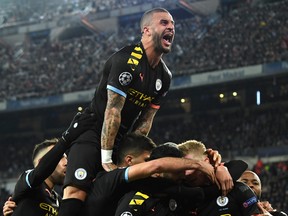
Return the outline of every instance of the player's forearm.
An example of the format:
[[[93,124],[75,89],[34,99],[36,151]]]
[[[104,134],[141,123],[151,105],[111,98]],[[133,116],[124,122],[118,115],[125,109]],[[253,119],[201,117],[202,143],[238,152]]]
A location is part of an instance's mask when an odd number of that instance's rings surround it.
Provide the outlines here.
[[[108,94],[107,102],[102,129],[101,136],[101,149],[110,150],[114,149],[113,148],[115,139],[119,129],[121,121],[121,112],[123,108],[125,102],[125,98],[122,96],[110,90],[107,90],[107,96]]]
[[[129,169],[128,173],[129,181],[133,181],[139,179],[148,177],[156,173],[173,172],[189,169],[198,169],[200,166],[199,162],[191,159],[177,158],[166,157],[143,163],[131,166]]]
[[[158,165],[158,166],[157,170],[154,171],[158,172],[174,172],[182,170],[188,170],[199,169],[200,167],[199,161],[197,160],[181,158],[172,158],[166,157],[168,158],[161,158],[161,160],[157,161]]]
[[[152,126],[153,121],[156,113],[157,111],[157,109],[150,108],[146,110],[140,117],[134,130],[135,133],[139,133],[147,136],[149,133]]]
[[[103,124],[101,136],[101,149],[110,150],[112,150],[114,146],[114,142],[118,131],[120,126],[121,118],[121,112],[117,109],[111,108],[113,109],[110,109],[106,110],[105,114],[105,118]]]

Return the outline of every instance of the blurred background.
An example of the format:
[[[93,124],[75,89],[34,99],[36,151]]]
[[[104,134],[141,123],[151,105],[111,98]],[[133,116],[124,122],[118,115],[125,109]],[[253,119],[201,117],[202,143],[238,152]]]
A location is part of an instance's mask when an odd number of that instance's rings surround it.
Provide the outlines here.
[[[75,113],[88,105],[98,84],[102,66],[110,55],[125,45],[140,41],[141,36],[139,22],[143,12],[154,7],[164,7],[170,11],[175,21],[176,34],[172,52],[164,56],[165,61],[173,74],[171,89],[167,95],[167,99],[156,116],[150,135],[157,144],[169,141],[178,143],[190,139],[196,139],[221,152],[223,160],[242,159],[260,176],[263,186],[263,200],[268,199],[275,208],[288,212],[288,131],[288,0],[93,0],[52,0],[48,1],[28,0],[0,0],[0,189],[1,206],[11,193],[19,174],[32,166],[31,155],[34,145],[42,140],[60,136],[67,127]]]

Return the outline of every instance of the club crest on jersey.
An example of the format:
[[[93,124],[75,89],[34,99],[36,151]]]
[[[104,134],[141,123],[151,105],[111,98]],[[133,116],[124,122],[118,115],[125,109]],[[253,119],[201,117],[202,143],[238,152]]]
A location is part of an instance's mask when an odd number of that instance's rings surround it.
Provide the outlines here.
[[[124,212],[119,216],[132,216],[134,215],[130,212],[126,211]]]
[[[87,175],[87,171],[86,170],[82,168],[78,168],[75,172],[74,174],[76,178],[76,179],[81,180],[85,179]]]
[[[177,203],[174,199],[170,199],[169,202],[169,208],[171,211],[175,211],[177,207]]]
[[[122,72],[119,76],[119,81],[122,86],[125,86],[130,84],[133,78],[131,74],[132,73],[126,72]]]
[[[159,91],[162,87],[162,81],[159,79],[157,79],[155,85],[157,91]]]
[[[228,197],[224,196],[219,196],[216,201],[217,205],[222,207],[228,204],[229,200]]]

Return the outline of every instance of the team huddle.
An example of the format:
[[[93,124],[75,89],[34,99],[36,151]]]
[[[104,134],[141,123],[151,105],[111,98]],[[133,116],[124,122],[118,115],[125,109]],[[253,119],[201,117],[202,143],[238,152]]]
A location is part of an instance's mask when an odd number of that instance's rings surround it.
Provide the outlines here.
[[[148,136],[156,113],[169,90],[172,75],[162,58],[163,54],[170,53],[175,34],[175,24],[172,16],[165,8],[155,8],[145,12],[140,21],[140,25],[142,37],[140,43],[127,46],[112,55],[107,61],[104,66],[100,83],[89,106],[81,113],[76,114],[67,130],[62,134],[61,138],[47,140],[35,146],[32,157],[34,168],[23,172],[17,181],[13,195],[5,204],[3,208],[3,215],[57,216],[82,216],[103,215],[107,216],[174,215],[226,216],[231,215],[287,215],[272,208],[269,202],[261,202],[261,182],[258,176],[251,171],[247,171],[248,166],[243,160],[235,160],[223,163],[217,150],[207,149],[203,143],[193,139],[177,144],[170,142],[162,144],[156,143]],[[54,185],[61,185],[63,189],[63,198],[54,189]]]

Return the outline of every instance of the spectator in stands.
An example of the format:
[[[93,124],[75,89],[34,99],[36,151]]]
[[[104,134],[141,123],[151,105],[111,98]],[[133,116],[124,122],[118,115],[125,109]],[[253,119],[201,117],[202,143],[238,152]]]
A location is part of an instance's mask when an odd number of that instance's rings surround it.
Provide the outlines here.
[[[179,75],[226,69],[286,60],[287,56],[286,41],[288,30],[286,26],[288,4],[286,0],[271,4],[263,4],[253,7],[245,7],[237,9],[228,16],[222,19],[193,17],[177,20],[177,26],[182,37],[175,39],[175,52],[165,58],[167,65],[171,68],[175,75]],[[49,42],[36,44],[27,49],[23,47],[10,48],[0,59],[5,72],[0,79],[0,99],[6,99],[34,97],[59,94],[74,91],[92,89],[100,80],[98,71],[104,64],[103,60],[127,43],[131,43],[131,32],[137,31],[134,23],[125,28],[121,26],[118,33],[114,32],[103,32],[92,36],[54,43]],[[139,37],[134,36],[134,41]],[[71,57],[72,52],[76,57]],[[110,45],[113,40],[113,46]]]

